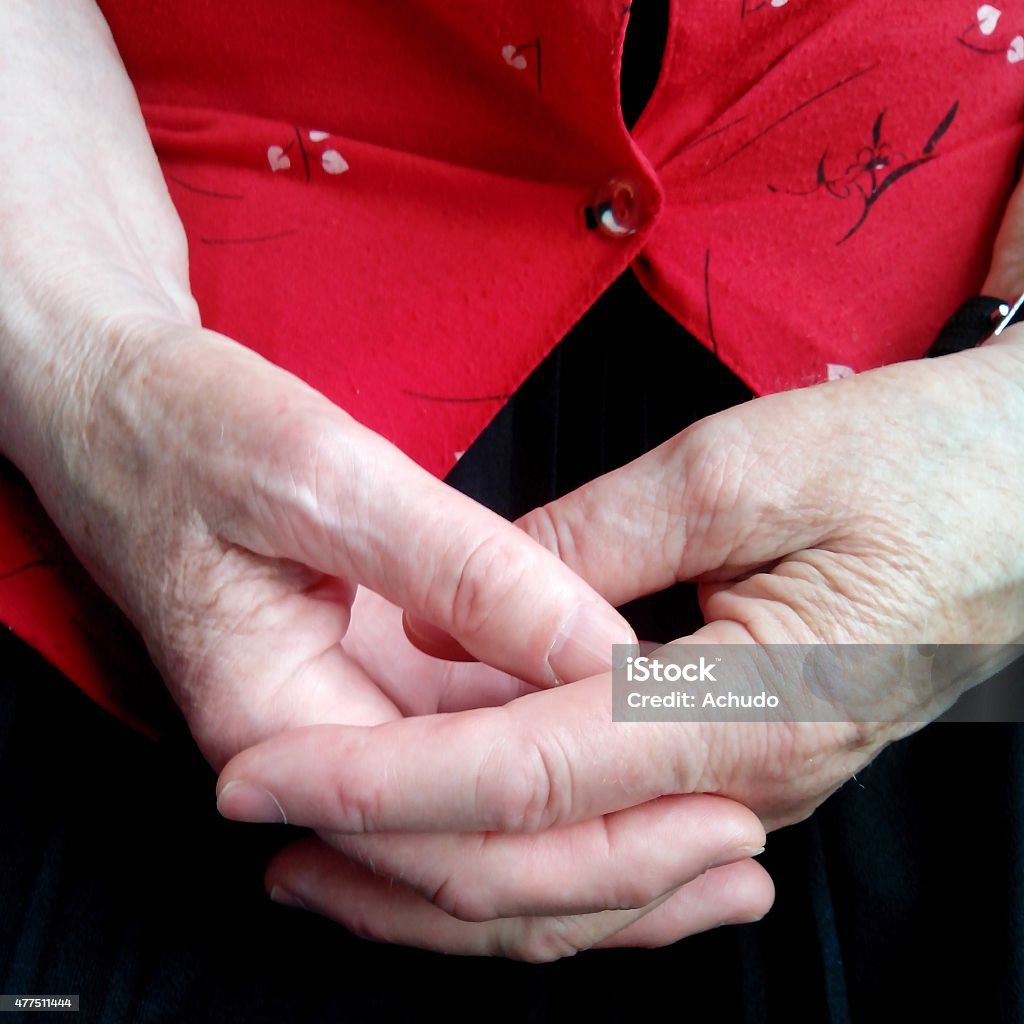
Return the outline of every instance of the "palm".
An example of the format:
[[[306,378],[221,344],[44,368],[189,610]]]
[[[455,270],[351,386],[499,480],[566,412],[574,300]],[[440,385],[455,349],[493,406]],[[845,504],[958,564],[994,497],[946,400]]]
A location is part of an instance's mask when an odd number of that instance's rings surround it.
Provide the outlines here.
[[[404,636],[400,609],[371,591],[360,587],[352,604],[348,587],[326,577],[294,579],[295,567],[280,568],[253,555],[246,555],[250,571],[240,574],[238,610],[224,608],[225,588],[220,590],[222,624],[203,623],[204,636],[215,635],[223,638],[206,648],[201,670],[171,686],[207,759],[218,768],[240,750],[287,728],[318,723],[331,723],[369,726],[409,716],[502,704],[535,688],[486,665],[439,661],[418,651]],[[255,581],[253,569],[263,561],[263,578]]]

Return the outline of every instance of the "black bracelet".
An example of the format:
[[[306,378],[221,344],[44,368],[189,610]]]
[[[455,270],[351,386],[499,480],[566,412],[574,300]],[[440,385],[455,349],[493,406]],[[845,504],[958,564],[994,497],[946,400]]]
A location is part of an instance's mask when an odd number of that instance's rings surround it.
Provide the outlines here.
[[[994,334],[1010,325],[1024,320],[1024,304],[1019,300],[1015,303],[988,296],[975,296],[966,300],[952,315],[941,328],[932,345],[926,353],[926,357],[936,357],[966,350],[977,346]]]

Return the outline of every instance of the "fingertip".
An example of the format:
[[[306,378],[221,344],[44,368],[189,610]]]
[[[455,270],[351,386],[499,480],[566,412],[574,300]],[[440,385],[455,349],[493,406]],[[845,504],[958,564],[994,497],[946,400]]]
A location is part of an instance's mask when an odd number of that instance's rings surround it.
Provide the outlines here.
[[[724,873],[718,882],[727,888],[733,901],[733,911],[723,923],[730,924],[743,924],[756,923],[765,917],[773,906],[775,897],[775,888],[773,880],[765,868],[753,859],[747,859],[713,870]]]
[[[763,823],[757,814],[744,805],[727,797],[715,795],[712,797],[716,802],[715,813],[721,816],[723,823],[721,827],[730,833],[731,844],[737,848],[747,848],[747,856],[754,856],[764,851],[767,840],[767,834]]]
[[[287,824],[288,820],[282,804],[272,793],[261,786],[241,779],[226,782],[217,792],[217,809],[222,816],[230,820],[250,823]]]
[[[264,889],[270,898],[276,902],[274,894],[276,890],[282,893],[286,892],[302,902],[304,907],[309,908],[304,894],[308,886],[307,879],[314,876],[317,870],[318,861],[325,849],[322,840],[312,836],[289,844],[276,852],[269,861],[264,872],[263,883]]]
[[[273,902],[290,908],[308,910],[307,905],[297,896],[289,890],[279,885],[273,885],[269,891],[269,898]]]
[[[722,865],[759,855],[764,852],[767,839],[766,831],[759,817],[746,806],[730,798],[709,793],[683,794],[661,799],[671,802],[674,810],[678,813],[678,827],[684,830],[683,835],[688,836],[692,829],[694,804],[700,809],[702,825],[702,832],[721,854],[709,867]]]
[[[450,634],[418,616],[410,615],[407,611],[403,611],[402,620],[403,629],[408,640],[421,652],[438,659],[459,662],[473,662],[478,660],[457,642]]]
[[[753,860],[747,859],[724,866],[714,868],[677,890],[664,902],[633,924],[598,944],[596,948],[657,948],[672,944],[693,935],[724,926],[756,923],[768,913],[774,901],[774,885],[766,871]]]
[[[555,683],[560,684],[577,681],[611,671],[616,663],[616,647],[636,646],[637,638],[629,623],[611,605],[586,601],[577,605],[570,614],[556,636],[548,653],[547,661]]]

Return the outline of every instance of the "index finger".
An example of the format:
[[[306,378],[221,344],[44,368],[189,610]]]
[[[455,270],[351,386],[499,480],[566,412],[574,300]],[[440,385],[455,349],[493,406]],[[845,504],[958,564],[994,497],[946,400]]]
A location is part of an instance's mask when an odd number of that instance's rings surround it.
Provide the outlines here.
[[[223,816],[242,821],[285,822],[351,834],[370,832],[536,831],[632,807],[665,794],[693,792],[703,775],[705,756],[699,723],[620,723],[612,721],[610,676],[604,674],[566,687],[529,694],[502,707],[406,719],[369,728],[323,725],[284,732],[236,756],[223,770],[218,784],[218,807]]]
[[[299,391],[290,411],[275,418],[268,428],[248,434],[249,410],[255,401],[249,387],[244,409],[235,413],[246,434],[232,449],[228,476],[244,456],[255,493],[231,494],[218,525],[227,539],[266,557],[290,559],[332,576],[363,585],[415,615],[417,619],[454,636],[474,657],[531,683],[544,687],[572,681],[611,667],[613,643],[630,643],[634,636],[626,620],[588,584],[549,551],[501,517],[432,476],[384,438],[367,429],[315,393]],[[283,385],[275,371],[266,405],[271,406]],[[219,415],[213,429],[222,429]]]

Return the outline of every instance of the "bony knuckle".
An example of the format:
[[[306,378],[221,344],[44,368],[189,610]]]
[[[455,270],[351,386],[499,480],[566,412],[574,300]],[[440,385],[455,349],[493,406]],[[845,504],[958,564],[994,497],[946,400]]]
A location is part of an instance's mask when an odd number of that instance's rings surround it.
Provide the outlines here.
[[[282,471],[287,472],[301,464],[315,442],[316,427],[308,415],[303,415],[301,408],[296,407],[293,397],[280,398],[273,416],[269,418],[259,436],[257,453],[268,475]]]
[[[319,518],[327,507],[361,495],[361,487],[367,479],[367,464],[372,457],[368,447],[376,439],[374,434],[356,429],[349,416],[314,393],[296,389],[279,396],[278,403],[265,428],[253,435],[258,445],[251,453],[261,472],[256,484],[272,498],[288,507],[313,513]]]
[[[555,555],[559,560],[571,565],[578,561],[581,546],[575,531],[572,518],[563,514],[559,501],[535,509],[518,521],[519,528],[548,551]]]
[[[521,553],[510,539],[495,533],[489,535],[475,545],[464,560],[458,576],[451,590],[450,600],[453,629],[458,636],[471,637],[480,633],[507,597],[518,587],[523,575]]]
[[[720,503],[722,499],[736,489],[747,474],[749,458],[749,447],[730,430],[722,428],[721,421],[702,421],[687,431],[681,438],[682,443],[679,451],[682,473],[680,478],[701,503],[710,508]]]
[[[517,526],[530,537],[549,550],[555,550],[557,543],[557,530],[554,519],[549,506],[541,506],[531,511],[517,521]]]
[[[535,782],[526,771],[521,775],[514,775],[495,790],[493,800],[483,799],[482,806],[492,806],[495,827],[496,831],[512,833],[537,831],[532,809],[538,801]]]
[[[493,802],[501,831],[516,832],[535,832],[544,830],[555,823],[557,808],[554,793],[555,783],[549,761],[540,744],[524,740],[515,745],[514,750],[506,749],[501,768],[491,772],[491,783],[494,787]]]
[[[546,829],[572,817],[576,798],[574,779],[573,759],[556,732],[539,737],[531,746],[533,769],[532,799],[526,805],[526,816],[535,831]]]
[[[383,804],[383,792],[376,784],[368,787],[350,785],[346,780],[341,780],[333,788],[333,800],[321,815],[324,823],[343,834],[367,834],[375,831],[375,825],[380,820]]]
[[[559,822],[565,808],[571,804],[567,774],[567,756],[548,735],[524,727],[514,705],[477,711],[479,725],[484,725],[484,716],[490,720],[485,727],[493,736],[486,753],[477,765],[473,802],[490,831],[516,833],[542,831]],[[549,747],[559,752],[556,758],[549,753]]]

